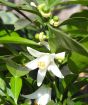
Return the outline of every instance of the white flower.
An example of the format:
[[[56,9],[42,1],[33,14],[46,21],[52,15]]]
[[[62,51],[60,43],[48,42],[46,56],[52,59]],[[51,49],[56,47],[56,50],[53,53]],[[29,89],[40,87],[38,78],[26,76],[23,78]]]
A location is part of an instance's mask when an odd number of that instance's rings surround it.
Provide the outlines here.
[[[36,50],[29,47],[27,47],[27,49],[32,56],[37,57],[36,59],[25,64],[25,66],[29,68],[29,70],[36,70],[34,69],[39,68],[37,78],[37,84],[39,87],[42,83],[42,81],[43,81],[46,74],[47,70],[52,72],[52,73],[58,77],[63,78],[64,78],[64,77],[57,66],[54,61],[55,56],[54,52],[53,54],[40,52]]]
[[[47,105],[47,104],[51,99],[51,88],[47,87],[43,85],[44,86],[41,86],[38,90],[33,93],[29,95],[22,95],[23,97],[31,99],[35,99],[35,105]]]

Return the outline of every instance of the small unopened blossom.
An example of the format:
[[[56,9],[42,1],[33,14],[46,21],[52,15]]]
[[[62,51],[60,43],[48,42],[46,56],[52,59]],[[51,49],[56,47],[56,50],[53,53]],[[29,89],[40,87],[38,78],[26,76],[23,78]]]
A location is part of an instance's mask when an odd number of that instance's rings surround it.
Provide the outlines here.
[[[59,20],[57,16],[54,16],[52,20],[51,18],[49,23],[53,26],[55,27],[59,26]]]
[[[56,59],[60,62],[64,61],[65,57],[65,52],[60,52],[62,53],[59,53],[55,55],[55,59]]]
[[[23,97],[30,99],[35,99],[34,104],[35,105],[47,105],[47,104],[51,99],[51,88],[47,87],[43,85],[44,86],[42,86],[37,90],[33,93],[29,95],[23,95]]]
[[[39,12],[40,12],[43,17],[47,18],[51,16],[51,12],[50,9],[45,5],[47,4],[42,3],[44,4],[40,4],[38,7]]]
[[[34,7],[37,7],[35,3],[34,2],[30,2],[30,5]]]
[[[45,36],[44,32],[42,32],[40,33],[35,35],[35,38],[39,40],[40,42],[45,40],[46,38],[47,40],[46,34]]]
[[[56,54],[52,53],[54,54],[40,52],[36,50],[29,47],[27,47],[27,49],[32,56],[36,57],[37,58],[25,64],[25,66],[29,68],[29,70],[36,70],[34,69],[38,68],[37,80],[37,84],[39,87],[42,83],[46,74],[47,70],[50,71],[56,76],[60,78],[64,78],[64,77],[59,69],[55,63],[54,60]]]

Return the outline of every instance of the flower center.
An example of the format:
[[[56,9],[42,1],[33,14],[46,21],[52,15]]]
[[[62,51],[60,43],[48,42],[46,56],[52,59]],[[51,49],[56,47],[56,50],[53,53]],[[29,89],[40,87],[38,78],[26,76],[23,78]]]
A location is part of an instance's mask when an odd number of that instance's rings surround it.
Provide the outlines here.
[[[41,61],[39,62],[38,63],[38,67],[42,70],[43,70],[47,67],[46,66],[45,62]]]
[[[38,105],[36,99],[34,102],[34,105]]]

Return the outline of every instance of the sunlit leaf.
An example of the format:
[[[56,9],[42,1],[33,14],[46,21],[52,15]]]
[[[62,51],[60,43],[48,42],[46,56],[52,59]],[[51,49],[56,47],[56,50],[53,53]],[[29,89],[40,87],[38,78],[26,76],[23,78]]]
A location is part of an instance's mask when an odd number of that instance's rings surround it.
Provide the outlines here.
[[[22,79],[18,77],[12,77],[10,81],[11,89],[11,90],[13,94],[15,103],[17,104],[17,101],[22,87]]]
[[[52,52],[57,52],[61,50],[66,51],[64,50],[74,51],[84,55],[88,55],[88,52],[86,48],[78,42],[75,40],[69,37],[68,35],[61,31],[51,27],[50,25],[49,27],[49,31],[50,29],[49,36],[49,44]]]

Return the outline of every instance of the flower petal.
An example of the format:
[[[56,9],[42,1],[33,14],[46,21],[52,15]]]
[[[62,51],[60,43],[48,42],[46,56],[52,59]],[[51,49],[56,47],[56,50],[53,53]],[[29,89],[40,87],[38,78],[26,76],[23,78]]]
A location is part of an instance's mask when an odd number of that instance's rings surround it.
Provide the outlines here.
[[[49,72],[50,71],[55,75],[60,78],[64,78],[64,77],[61,72],[60,70],[54,62],[50,64],[48,68]]]
[[[48,42],[44,41],[39,42],[40,45],[44,45],[48,50],[50,50],[50,46],[49,46]]]
[[[46,70],[40,70],[39,68],[37,76],[37,86],[40,86],[42,84],[42,80],[43,81],[46,74]]]
[[[27,47],[27,49],[30,54],[35,57],[39,57],[45,54],[47,53],[40,52],[36,50],[31,48],[32,47]]]
[[[38,62],[37,64],[38,60],[39,59],[34,59],[36,60],[33,60],[25,64],[25,66],[31,70],[33,70],[37,68],[38,68],[38,64],[37,66]]]
[[[65,52],[60,52],[62,53],[55,54],[55,58],[57,59],[61,59],[64,60],[65,56]]]
[[[46,95],[47,96],[46,99],[47,97],[49,101],[51,98],[51,88],[49,88],[44,85],[43,85],[33,93],[28,95],[21,95],[24,97],[30,99],[37,99],[37,102],[42,100],[39,99],[44,95]],[[47,95],[47,94],[48,94],[49,95]]]
[[[45,94],[44,94],[39,98],[36,100],[37,104],[40,105],[47,105],[47,103],[51,100],[51,96],[47,93]]]

